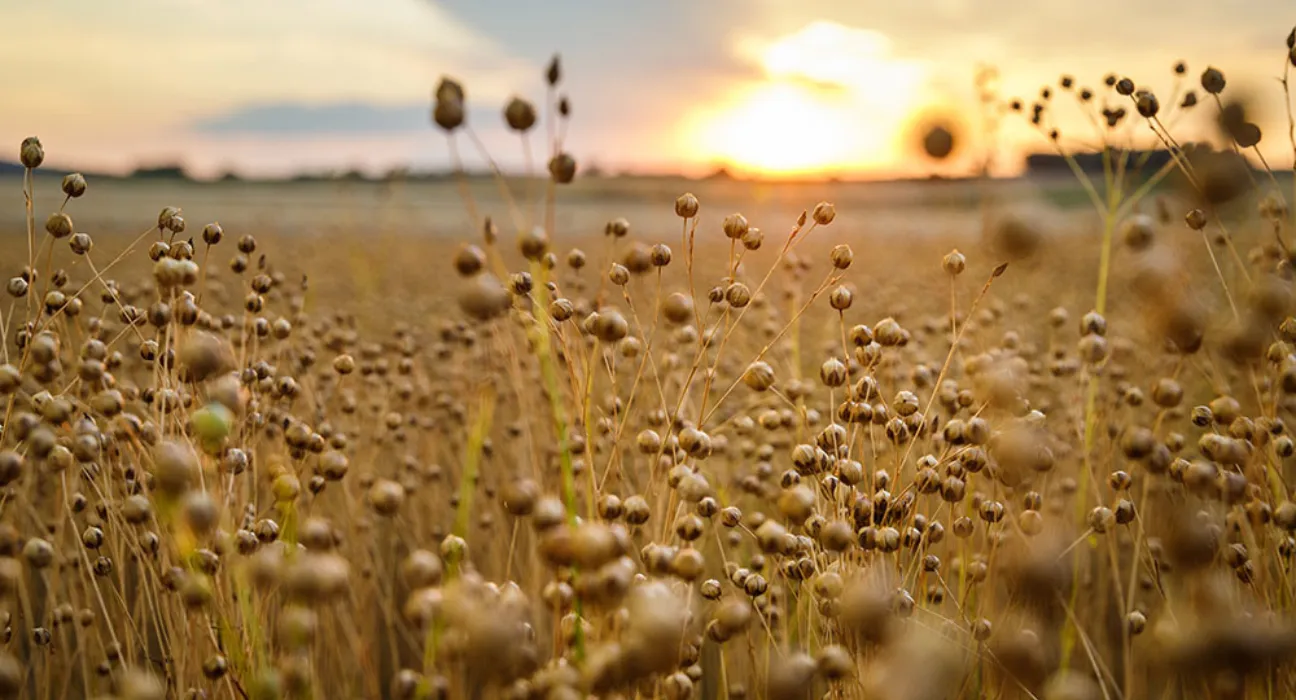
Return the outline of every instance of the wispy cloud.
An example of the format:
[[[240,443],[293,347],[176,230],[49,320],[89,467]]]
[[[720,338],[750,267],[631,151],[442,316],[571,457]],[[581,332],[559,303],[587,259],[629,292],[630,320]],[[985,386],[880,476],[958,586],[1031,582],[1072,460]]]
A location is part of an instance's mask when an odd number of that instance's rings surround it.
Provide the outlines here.
[[[385,106],[356,102],[346,102],[317,105],[290,103],[278,103],[255,105],[196,120],[191,127],[198,133],[212,135],[262,135],[314,137],[320,135],[347,135],[425,131],[429,129],[428,107],[425,103]]]

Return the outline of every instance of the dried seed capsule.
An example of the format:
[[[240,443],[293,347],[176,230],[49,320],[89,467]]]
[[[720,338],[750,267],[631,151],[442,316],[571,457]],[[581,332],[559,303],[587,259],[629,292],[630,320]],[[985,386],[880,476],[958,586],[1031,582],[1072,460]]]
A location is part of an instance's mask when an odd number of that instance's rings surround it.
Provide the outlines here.
[[[1096,533],[1105,533],[1111,529],[1115,523],[1115,516],[1111,510],[1102,506],[1097,506],[1089,513],[1088,520],[1089,527]]]
[[[827,202],[820,202],[813,209],[812,217],[816,224],[823,226],[831,224],[834,219],[836,214],[834,204]]]
[[[1153,241],[1155,232],[1155,220],[1149,215],[1136,215],[1125,222],[1122,227],[1122,237],[1127,247],[1135,251],[1142,251],[1150,247]]]
[[[38,168],[43,163],[44,157],[44,153],[43,148],[38,138],[33,136],[25,138],[22,142],[20,148],[20,162],[25,168],[32,169]]]
[[[561,78],[561,63],[560,56],[555,54],[547,66],[545,75],[547,84],[551,87],[556,86]]]
[[[845,384],[847,377],[847,369],[845,364],[836,358],[831,358],[822,364],[820,370],[820,377],[825,386],[832,387],[839,387]]]
[[[617,286],[624,286],[629,283],[630,277],[630,272],[626,267],[618,263],[613,263],[609,271],[608,277],[610,282]]]
[[[650,252],[650,256],[651,264],[656,267],[665,267],[671,262],[672,256],[672,251],[667,245],[659,243],[653,246]]]
[[[844,285],[839,285],[832,290],[829,297],[830,306],[835,310],[841,312],[849,309],[853,303],[853,293],[850,288]]]
[[[454,259],[455,270],[462,276],[467,277],[477,274],[485,265],[486,261],[485,253],[475,245],[465,244],[459,248]]]
[[[79,255],[84,255],[91,251],[93,247],[93,241],[89,234],[81,232],[72,235],[69,241],[69,247],[74,254]]]
[[[540,497],[540,488],[532,479],[521,479],[508,481],[501,491],[501,497],[506,510],[513,516],[520,517],[529,515],[534,511],[536,504]]]
[[[745,307],[750,303],[752,296],[749,288],[744,284],[740,282],[735,282],[726,288],[724,295],[727,302],[732,306],[736,308],[741,308]]]
[[[963,496],[967,494],[967,487],[961,478],[954,476],[947,476],[941,485],[941,497],[947,503],[957,503],[963,500]]]
[[[1147,622],[1146,616],[1141,612],[1136,610],[1131,612],[1127,615],[1126,622],[1127,626],[1131,635],[1139,635],[1145,630]]]
[[[844,270],[849,268],[853,261],[853,252],[849,246],[845,244],[839,244],[833,248],[830,254],[830,259],[835,269]]]
[[[564,322],[572,318],[575,311],[574,305],[568,299],[557,299],[550,303],[549,314],[555,321]]]
[[[1030,536],[1038,535],[1043,529],[1043,517],[1038,511],[1032,510],[1021,511],[1018,517],[1018,523],[1024,533]]]
[[[1080,331],[1081,335],[1091,335],[1105,336],[1107,332],[1107,323],[1105,318],[1096,311],[1091,311],[1083,315],[1080,326]]]
[[[775,374],[773,369],[768,363],[761,361],[757,361],[748,367],[742,377],[743,382],[750,388],[756,391],[766,391],[774,385],[775,381]]]
[[[959,251],[955,249],[943,257],[942,264],[943,270],[952,277],[960,275],[966,268],[966,257]]]
[[[534,227],[519,234],[517,241],[519,250],[525,259],[532,261],[539,261],[549,249],[549,239],[547,234],[541,227]]]
[[[173,441],[167,441],[159,444],[153,451],[155,488],[163,494],[170,497],[177,497],[184,494],[198,479],[200,468],[197,456],[189,445]]]
[[[206,225],[202,232],[202,237],[205,244],[209,246],[217,245],[223,238],[223,230],[220,224],[214,222]]]
[[[380,515],[391,516],[397,512],[405,500],[405,490],[399,483],[384,479],[374,483],[367,495],[368,504]]]
[[[955,145],[954,133],[946,126],[939,124],[935,124],[930,126],[923,135],[922,144],[923,149],[928,156],[936,160],[944,160],[953,152]]]
[[[699,209],[699,201],[697,197],[691,193],[684,193],[678,197],[675,203],[675,211],[676,215],[686,219],[696,216]]]
[[[71,235],[74,231],[73,221],[69,215],[65,213],[60,212],[50,215],[45,224],[45,231],[55,238],[63,238]]]
[[[741,213],[735,213],[726,217],[723,222],[723,231],[726,237],[732,240],[737,240],[742,238],[749,228],[747,220]]]
[[[1135,101],[1137,110],[1141,116],[1150,119],[1156,116],[1159,111],[1159,102],[1153,93],[1146,91],[1142,91],[1136,96]]]
[[[1280,527],[1289,532],[1296,531],[1296,504],[1291,501],[1285,501],[1273,510],[1273,521]]]
[[[626,337],[629,331],[628,323],[622,315],[614,309],[604,309],[597,313],[593,319],[591,333],[601,341],[607,343],[614,343]]]
[[[577,165],[573,157],[566,153],[559,153],[550,160],[548,165],[548,169],[554,182],[558,184],[568,184],[573,181],[576,173]]]
[[[605,226],[605,235],[618,238],[624,237],[628,235],[630,226],[628,220],[623,217],[619,217],[609,221]]]
[[[537,116],[534,106],[527,101],[515,96],[507,104],[504,111],[505,120],[508,126],[515,131],[525,132],[531,129],[536,122]]]
[[[1133,522],[1136,515],[1136,510],[1133,502],[1127,499],[1120,499],[1117,503],[1114,513],[1115,515],[1115,520],[1117,524],[1125,525]]]
[[[1152,392],[1153,401],[1159,406],[1163,408],[1173,408],[1177,406],[1181,403],[1183,396],[1183,389],[1177,381],[1169,378],[1161,378],[1154,386]]]
[[[1214,95],[1220,94],[1224,89],[1226,85],[1225,77],[1221,71],[1213,67],[1209,67],[1201,73],[1200,83],[1203,89],[1208,93]]]
[[[1203,405],[1198,405],[1193,408],[1191,412],[1191,422],[1196,426],[1201,427],[1205,427],[1209,425],[1213,422],[1214,418],[1211,407]]]

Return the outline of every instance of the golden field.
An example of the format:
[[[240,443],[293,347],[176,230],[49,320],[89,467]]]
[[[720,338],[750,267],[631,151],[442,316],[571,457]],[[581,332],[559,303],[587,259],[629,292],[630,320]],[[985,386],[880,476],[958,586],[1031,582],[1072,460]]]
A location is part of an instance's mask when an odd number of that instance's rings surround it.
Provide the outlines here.
[[[1075,182],[790,183],[574,176],[556,151],[546,179],[276,183],[86,180],[42,176],[40,144],[22,144],[26,177],[0,179],[5,278],[0,363],[0,583],[4,628],[0,692],[10,697],[469,698],[889,698],[1274,698],[1294,693],[1292,438],[1285,423],[1296,404],[1291,178],[1255,169],[1228,198],[1213,194],[1211,163],[1166,137],[1188,187],[1145,187],[1116,149],[1102,178]],[[462,92],[443,82],[433,116],[453,138],[462,121]],[[1113,83],[1110,99],[1135,101],[1124,130],[1156,124],[1147,96]]]

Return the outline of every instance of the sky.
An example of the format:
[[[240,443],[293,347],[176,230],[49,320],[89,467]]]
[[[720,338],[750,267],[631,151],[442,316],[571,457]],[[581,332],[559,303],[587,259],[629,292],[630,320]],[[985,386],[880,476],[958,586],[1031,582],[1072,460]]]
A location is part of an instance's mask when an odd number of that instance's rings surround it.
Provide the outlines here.
[[[1225,96],[1255,97],[1249,115],[1263,130],[1262,150],[1275,165],[1292,163],[1281,78],[1286,54],[1284,40],[1296,14],[1289,0],[1086,0],[1082,3],[1029,0],[911,0],[904,2],[814,0],[0,0],[0,144],[18,145],[25,136],[40,135],[52,166],[126,172],[138,165],[182,164],[195,174],[285,175],[305,170],[443,169],[450,163],[451,145],[429,122],[432,89],[444,74],[463,82],[472,130],[502,168],[524,169],[527,147],[503,124],[502,107],[515,94],[534,101],[544,113],[544,66],[556,51],[563,57],[563,91],[573,107],[563,146],[583,164],[610,170],[702,174],[720,167],[751,175],[915,176],[966,173],[992,143],[982,120],[974,79],[979,64],[997,67],[999,97],[1036,100],[1043,85],[1055,85],[1050,112],[1070,149],[1092,144],[1096,132],[1071,95],[1056,91],[1060,75],[1099,89],[1107,73],[1126,75],[1170,101],[1173,62],[1186,60],[1190,84],[1208,64],[1222,69],[1230,81]],[[1012,173],[1024,152],[1050,149],[1049,141],[1020,115],[1005,115],[995,133],[996,172]],[[962,147],[943,163],[926,158],[916,146],[930,123],[949,123]],[[1200,136],[1215,105],[1206,102],[1174,127]],[[471,140],[459,135],[458,148],[471,168],[485,162]],[[531,135],[530,150],[543,159],[548,147],[543,124]],[[1146,137],[1145,123],[1128,132]]]

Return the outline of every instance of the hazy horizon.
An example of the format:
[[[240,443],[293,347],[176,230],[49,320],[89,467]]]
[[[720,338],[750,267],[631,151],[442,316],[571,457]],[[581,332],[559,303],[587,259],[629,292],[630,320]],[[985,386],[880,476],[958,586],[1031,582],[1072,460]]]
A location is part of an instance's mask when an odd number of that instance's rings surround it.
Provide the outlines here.
[[[922,157],[915,145],[925,120],[935,117],[961,124],[963,143],[978,139],[973,71],[980,61],[998,67],[1001,97],[1031,100],[1065,73],[1098,92],[1107,72],[1130,76],[1170,102],[1173,60],[1187,61],[1186,86],[1209,64],[1223,69],[1230,80],[1226,97],[1260,95],[1249,115],[1267,134],[1260,148],[1275,168],[1292,163],[1280,88],[1286,26],[1264,20],[1284,7],[1276,0],[1256,0],[1245,13],[1226,3],[1093,1],[1082,12],[1015,1],[931,0],[869,9],[853,3],[807,0],[793,5],[766,0],[721,0],[699,4],[670,0],[654,4],[444,0],[374,0],[363,5],[342,0],[227,0],[121,0],[110,5],[84,0],[54,0],[0,8],[0,21],[16,30],[0,48],[0,142],[16,146],[25,136],[40,135],[52,166],[125,173],[140,165],[181,164],[196,175],[278,176],[309,171],[438,170],[450,164],[445,137],[429,124],[430,92],[443,74],[453,76],[467,87],[469,122],[505,168],[523,169],[523,148],[502,123],[501,108],[514,93],[542,103],[544,65],[559,52],[574,113],[566,146],[581,162],[616,171],[702,175],[724,166],[737,175],[866,178],[958,176],[973,170],[969,149],[938,165]],[[1047,150],[1048,142],[1020,114],[1005,116],[997,173],[1012,173],[1026,151]],[[1094,133],[1081,113],[1068,103],[1057,114],[1065,138]],[[1197,134],[1215,106],[1205,102],[1178,129]],[[468,166],[480,169],[484,161],[465,143]],[[540,160],[543,135],[531,143]]]

